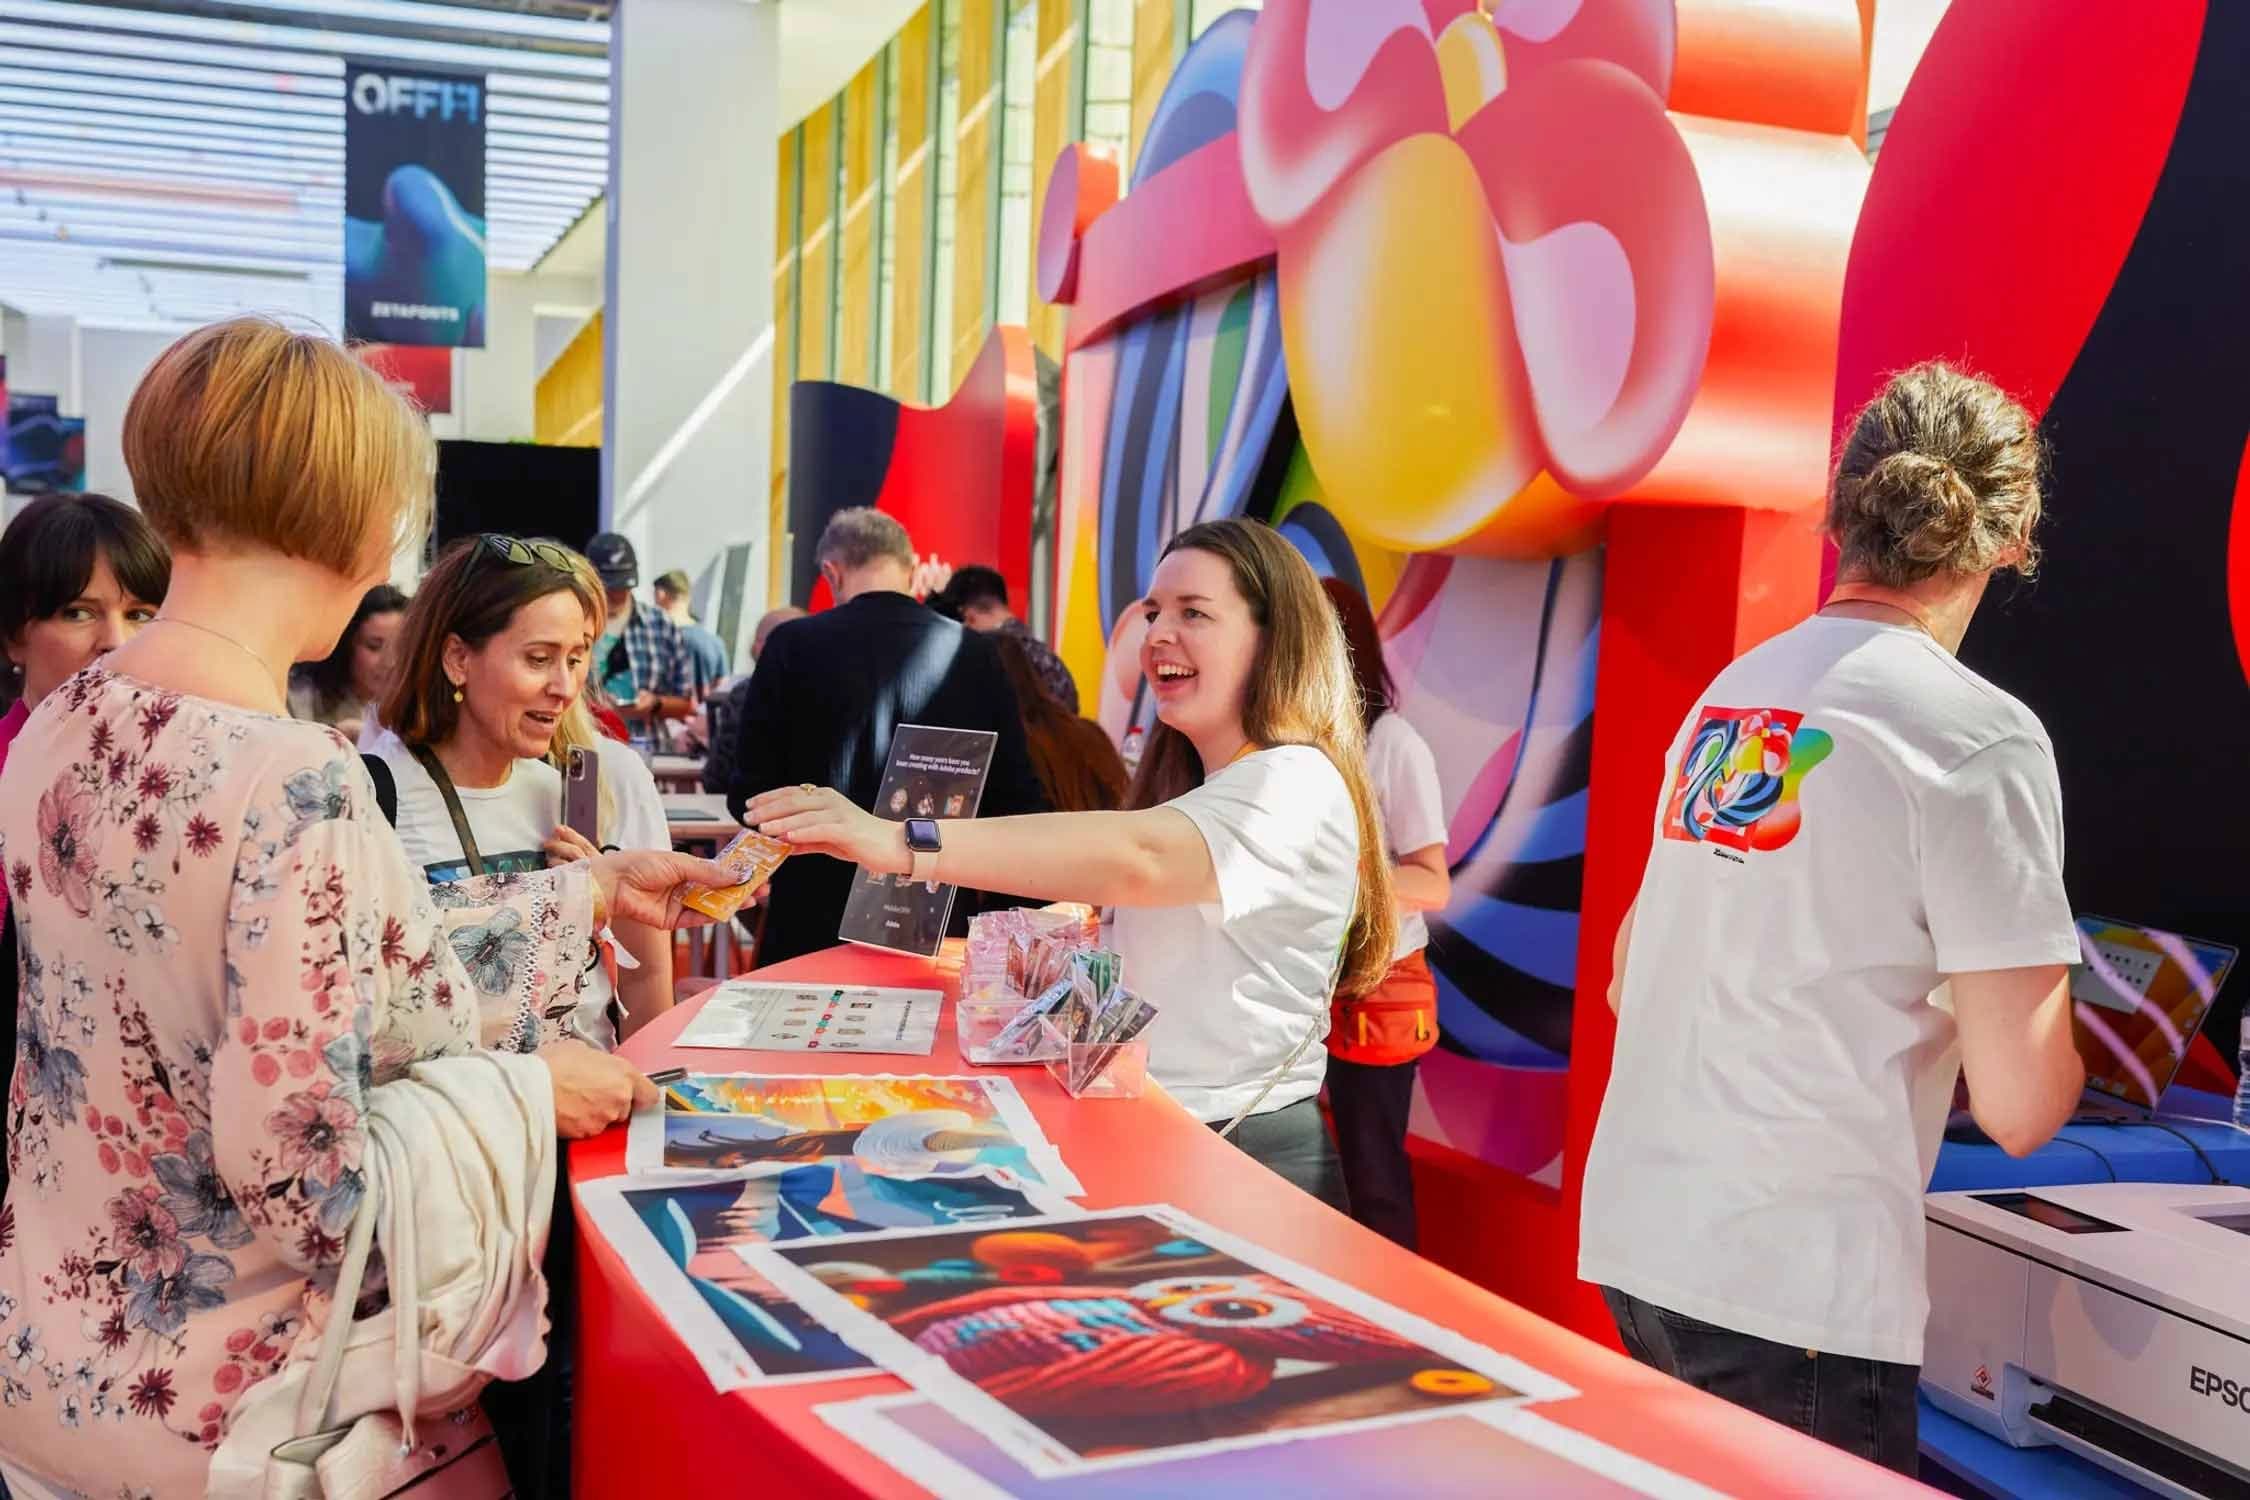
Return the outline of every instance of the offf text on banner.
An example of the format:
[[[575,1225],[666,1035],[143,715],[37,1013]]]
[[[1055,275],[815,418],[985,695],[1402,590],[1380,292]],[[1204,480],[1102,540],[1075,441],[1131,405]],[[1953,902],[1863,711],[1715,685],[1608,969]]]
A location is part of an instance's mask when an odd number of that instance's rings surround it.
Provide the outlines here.
[[[482,347],[485,341],[486,260],[485,191],[485,81],[483,77],[349,62],[346,69],[345,330],[347,339],[402,345]]]

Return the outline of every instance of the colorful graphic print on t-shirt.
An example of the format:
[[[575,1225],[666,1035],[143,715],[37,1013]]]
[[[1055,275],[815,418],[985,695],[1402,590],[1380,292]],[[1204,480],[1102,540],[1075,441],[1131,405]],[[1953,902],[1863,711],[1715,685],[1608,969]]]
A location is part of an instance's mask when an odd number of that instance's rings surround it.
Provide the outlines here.
[[[1677,772],[1663,827],[1665,838],[1705,843],[1742,852],[1777,849],[1789,843],[1803,826],[1799,797],[1803,779],[1831,753],[1835,742],[1825,731],[1802,728],[1802,713],[1779,709],[1734,709],[1706,705],[1701,711]]]
[[[538,850],[524,850],[483,857],[485,876],[533,873],[545,869],[547,865],[544,853]],[[425,866],[424,874],[432,885],[457,883],[473,878],[467,859],[432,863]]]

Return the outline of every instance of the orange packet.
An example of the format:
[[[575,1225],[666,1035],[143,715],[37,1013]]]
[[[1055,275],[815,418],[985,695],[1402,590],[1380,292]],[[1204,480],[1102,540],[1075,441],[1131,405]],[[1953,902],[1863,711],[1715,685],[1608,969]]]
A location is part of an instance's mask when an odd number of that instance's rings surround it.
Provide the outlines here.
[[[690,886],[682,901],[685,906],[721,921],[731,918],[774,873],[793,851],[789,844],[747,828],[716,855],[716,862],[740,877],[739,883],[721,888]]]

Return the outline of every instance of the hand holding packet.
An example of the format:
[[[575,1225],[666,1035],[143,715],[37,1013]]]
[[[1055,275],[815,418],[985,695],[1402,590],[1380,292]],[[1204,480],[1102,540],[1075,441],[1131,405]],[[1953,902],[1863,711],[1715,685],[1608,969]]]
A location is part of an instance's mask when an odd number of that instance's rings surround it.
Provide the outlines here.
[[[683,905],[722,922],[734,916],[790,855],[792,846],[751,829],[745,829],[716,856],[716,862],[740,878],[736,884],[720,888],[691,886],[683,898]]]

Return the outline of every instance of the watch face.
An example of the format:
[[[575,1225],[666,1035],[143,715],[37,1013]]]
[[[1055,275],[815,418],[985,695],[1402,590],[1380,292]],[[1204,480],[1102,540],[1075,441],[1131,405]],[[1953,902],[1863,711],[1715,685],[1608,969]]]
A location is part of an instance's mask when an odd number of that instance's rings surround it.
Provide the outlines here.
[[[934,821],[920,818],[908,819],[905,824],[906,841],[910,850],[917,852],[938,852],[942,847],[937,825]]]

